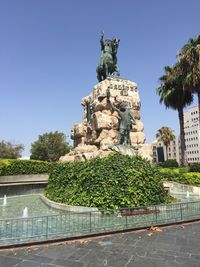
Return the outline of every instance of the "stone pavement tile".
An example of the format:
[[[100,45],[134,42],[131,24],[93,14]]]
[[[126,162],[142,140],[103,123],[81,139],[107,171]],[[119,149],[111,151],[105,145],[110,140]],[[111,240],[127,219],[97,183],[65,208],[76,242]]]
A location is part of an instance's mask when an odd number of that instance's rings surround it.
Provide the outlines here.
[[[31,254],[27,255],[24,259],[29,260],[40,263],[51,263],[55,260],[53,258],[45,257],[46,256],[36,255]]]
[[[151,250],[147,252],[147,257],[153,257],[151,258],[157,257],[166,259],[170,259],[172,260],[177,258],[178,257],[184,257],[189,258],[190,256],[190,254],[188,253],[183,253],[171,250],[154,249],[151,249]]]
[[[107,240],[112,241],[112,243],[119,243],[123,244],[125,241],[124,235],[122,234],[118,234],[120,235],[115,235],[107,237],[108,238],[104,237],[103,239],[104,241]]]
[[[136,257],[127,264],[126,267],[165,267],[165,260],[161,259],[144,258],[142,258]]]
[[[56,258],[61,259],[65,259],[73,254],[75,250],[73,246],[69,247],[71,246],[64,244],[63,245],[51,246],[47,247],[43,250],[36,255],[38,255],[49,258],[53,258],[54,259]]]
[[[189,226],[190,229],[191,227],[193,232],[195,229],[198,233],[199,232],[199,228],[200,226],[199,222],[195,222],[197,223],[191,223]]]
[[[71,254],[68,258],[68,260],[73,260],[71,261],[75,260],[75,261],[80,259],[84,256],[90,252],[90,250],[85,248],[78,248],[74,251],[75,252]]]
[[[134,246],[138,246],[142,247],[145,246],[146,248],[150,246],[151,246],[154,241],[155,237],[152,238],[152,236],[148,236],[148,234],[151,234],[150,232],[148,233],[148,231],[146,236],[141,238],[137,240]]]
[[[9,267],[13,266],[22,261],[22,259],[12,257],[6,256],[2,256],[1,254],[0,259],[0,267]]]
[[[182,256],[184,257],[181,257],[179,256],[175,258],[175,260],[177,263],[184,264],[188,262],[195,264],[199,264],[200,267],[200,265],[199,260],[195,258],[190,256],[186,257]]]
[[[173,244],[161,242],[157,242],[155,241],[151,244],[150,249],[159,249],[173,251],[180,252],[181,246]]]
[[[130,253],[128,254],[133,255],[141,257],[145,257],[147,254],[147,248],[145,247],[136,246],[134,247],[125,248],[127,249],[122,252],[125,253]]]
[[[6,250],[2,250],[0,251],[0,255],[4,255],[11,256],[11,257],[13,256],[16,257],[14,256],[22,257],[22,258],[26,256],[27,255],[32,254],[36,254],[38,250],[39,251],[42,251],[43,249],[42,245],[41,247],[37,247],[23,248],[12,249]]]
[[[198,248],[196,245],[196,247],[184,246],[181,247],[180,250],[181,253],[188,253],[193,254],[200,255],[200,247],[198,244]]]
[[[42,262],[41,267],[61,267],[59,265],[49,264],[44,263],[44,265]],[[28,265],[27,267],[29,267]]]
[[[123,234],[123,238],[134,240],[137,240],[142,238],[146,236],[149,231],[145,230],[146,231],[141,230],[136,232],[131,232]]]
[[[161,232],[159,236],[157,236],[156,240],[153,241],[156,242],[168,244],[170,244],[170,245],[175,243],[176,239],[176,237],[171,235],[163,234],[163,236]]]
[[[109,240],[102,240],[98,242],[101,247],[105,249],[108,245],[108,247],[111,246],[115,245],[115,246],[120,243],[113,243],[111,239]]]
[[[108,236],[56,244],[45,246],[21,249],[5,251],[0,251],[0,267],[57,267],[55,266],[67,267],[139,267],[200,267],[200,233],[200,223],[194,225],[177,226],[162,228],[162,232],[142,231],[111,235]],[[150,232],[152,235],[148,236]]]
[[[130,261],[131,260],[133,259],[133,255],[131,255],[120,253],[110,253],[110,254],[107,258],[107,260],[105,266],[109,266],[118,267],[126,266]]]
[[[44,264],[32,261],[23,260],[23,261],[16,265],[14,266],[17,267],[44,267],[45,265]],[[55,267],[57,265],[50,265],[51,267]],[[48,266],[47,264],[46,267]]]
[[[136,242],[137,244],[140,239],[136,239],[129,237],[128,239],[127,236],[124,240],[123,245],[126,247],[131,246],[135,246],[136,244]]]
[[[119,244],[111,244],[113,245],[109,245],[105,246],[104,251],[109,252],[120,253],[126,249],[127,247],[128,246],[123,246]]]
[[[200,263],[200,253],[199,255],[193,254],[190,255],[192,259],[195,259],[199,261]]]
[[[75,247],[80,248],[84,248],[82,247],[89,249],[95,249],[97,248],[102,250],[105,248],[103,247],[102,247],[100,243],[102,239],[93,239],[95,240],[91,240],[87,241],[87,240],[84,242],[79,242],[75,243]]]
[[[165,263],[165,267],[199,267],[200,265],[200,263],[193,262],[192,259],[188,259],[181,263],[176,261],[168,261]]]
[[[191,239],[194,238],[199,240],[200,242],[200,232],[192,232],[189,236]],[[187,236],[188,238],[188,235]]]
[[[108,258],[110,255],[110,253],[108,252],[97,249],[91,249],[89,252],[89,253],[82,257],[80,261],[84,263],[86,266],[90,263],[91,265],[93,262],[94,266],[99,265],[100,265],[104,266],[105,262],[108,262]]]
[[[162,228],[161,227],[162,232],[160,232],[157,234],[162,233],[169,235],[174,236],[175,236],[184,228],[182,228],[179,226],[168,226],[170,227]]]
[[[83,266],[86,267],[106,267],[104,266],[109,267],[115,267],[113,266],[106,265],[106,262],[101,264],[95,264],[94,262],[90,262],[92,263],[89,263]],[[122,267],[122,266],[121,265],[121,267]]]
[[[146,256],[147,258],[158,259],[162,259],[166,261],[167,260],[173,260],[177,257],[176,256],[167,254],[168,253],[162,253],[161,251],[161,253],[155,250],[155,251],[153,250],[149,252],[147,252]]]
[[[191,238],[192,237],[188,238],[188,246],[191,247],[198,247],[200,243],[200,239],[196,239],[195,237]]]
[[[67,267],[84,267],[84,263],[76,261],[72,261],[65,259],[56,259],[54,262],[55,265]]]
[[[180,235],[176,236],[175,243],[176,245],[183,246],[183,245],[187,246],[189,242],[187,237],[185,236],[178,236]]]

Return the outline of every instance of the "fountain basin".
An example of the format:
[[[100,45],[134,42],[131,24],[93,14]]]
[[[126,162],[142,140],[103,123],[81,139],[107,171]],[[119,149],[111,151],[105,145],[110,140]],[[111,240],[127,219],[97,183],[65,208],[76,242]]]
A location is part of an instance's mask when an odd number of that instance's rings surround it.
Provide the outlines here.
[[[164,204],[151,206],[138,209],[136,208],[130,208],[126,209],[98,211],[93,207],[91,211],[90,208],[80,211],[78,206],[76,212],[68,211],[62,209],[58,209],[52,206],[45,204],[40,195],[29,195],[10,197],[7,198],[7,205],[0,207],[0,213],[1,217],[0,222],[0,247],[7,247],[12,244],[18,244],[30,242],[36,242],[41,241],[45,242],[50,239],[74,238],[74,237],[114,231],[121,231],[127,229],[134,229],[140,227],[146,227],[168,223],[172,223],[181,222],[185,220],[200,219],[200,196],[197,196],[199,201],[191,202],[191,193],[187,199],[187,192],[177,191],[175,192],[181,196],[186,196],[187,202],[183,202],[165,205]],[[3,204],[3,199],[0,200]]]

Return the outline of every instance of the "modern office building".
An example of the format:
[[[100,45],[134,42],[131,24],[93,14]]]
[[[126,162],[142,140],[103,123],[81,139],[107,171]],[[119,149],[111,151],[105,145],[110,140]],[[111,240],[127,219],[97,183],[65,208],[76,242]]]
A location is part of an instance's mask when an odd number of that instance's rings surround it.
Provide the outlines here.
[[[184,112],[184,122],[185,138],[186,148],[187,162],[189,163],[200,162],[200,140],[199,119],[199,115],[198,106],[190,108],[189,107],[188,111]],[[166,148],[163,143],[156,140],[152,143],[153,157],[153,161],[156,162],[162,162],[166,160],[167,159],[176,159],[179,164],[180,162],[180,155],[181,157],[180,148],[180,137],[176,136],[175,140],[170,142],[168,149],[166,152]]]
[[[185,134],[185,138],[187,155],[187,159],[188,163],[199,162],[200,160],[200,140],[199,121],[199,115],[198,106],[190,108],[187,112],[184,112],[184,120]]]
[[[168,159],[173,159],[177,160],[178,163],[179,161],[179,139],[177,136],[174,141],[171,141],[167,149],[166,150],[166,146],[164,146],[163,142],[156,140],[152,143],[153,157],[153,162],[157,162],[158,163],[163,162]]]

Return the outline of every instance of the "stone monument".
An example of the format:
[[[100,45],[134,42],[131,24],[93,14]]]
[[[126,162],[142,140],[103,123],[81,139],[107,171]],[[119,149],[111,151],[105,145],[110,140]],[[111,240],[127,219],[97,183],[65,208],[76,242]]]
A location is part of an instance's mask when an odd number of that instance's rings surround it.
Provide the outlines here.
[[[81,103],[83,107],[83,115],[82,122],[75,124],[71,132],[71,137],[74,142],[74,148],[66,155],[60,158],[60,161],[69,161],[71,162],[88,160],[97,157],[104,157],[114,150],[124,154],[133,155],[137,153],[142,156],[150,160],[148,145],[144,145],[145,141],[144,127],[141,118],[140,110],[141,104],[137,84],[132,81],[118,77],[119,73],[119,69],[117,65],[117,49],[120,41],[117,39],[103,41],[104,34],[102,33],[100,41],[101,45],[101,51],[100,62],[97,68],[97,76],[99,83],[92,89],[90,94],[82,99]]]

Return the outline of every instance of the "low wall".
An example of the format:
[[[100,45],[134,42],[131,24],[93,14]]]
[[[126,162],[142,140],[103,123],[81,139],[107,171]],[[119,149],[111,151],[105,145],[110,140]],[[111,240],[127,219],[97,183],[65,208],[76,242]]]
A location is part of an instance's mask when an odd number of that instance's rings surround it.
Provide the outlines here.
[[[183,184],[178,183],[176,182],[164,181],[163,183],[164,187],[168,187],[170,191],[171,190],[177,190],[175,189],[187,192],[188,191],[189,193],[193,193],[197,195],[200,195],[200,187],[194,186]]]
[[[16,185],[0,186],[0,197],[1,199],[4,195],[9,196],[23,195],[34,194],[42,194],[46,186],[46,184],[25,184],[21,185]]]
[[[79,212],[77,213],[84,212],[99,212],[98,209],[98,208],[80,206],[76,206],[66,205],[62,203],[58,203],[50,200],[43,195],[41,195],[41,199],[44,203],[52,208],[58,209],[70,212]]]
[[[9,196],[18,195],[33,194],[38,193],[42,193],[48,182],[48,174],[38,174],[34,175],[22,175],[4,176],[0,176],[0,197],[2,197],[5,195]]]
[[[47,174],[36,174],[32,175],[16,175],[4,176],[0,176],[0,186],[6,186],[8,184],[26,184],[43,183],[47,183],[49,175]]]

